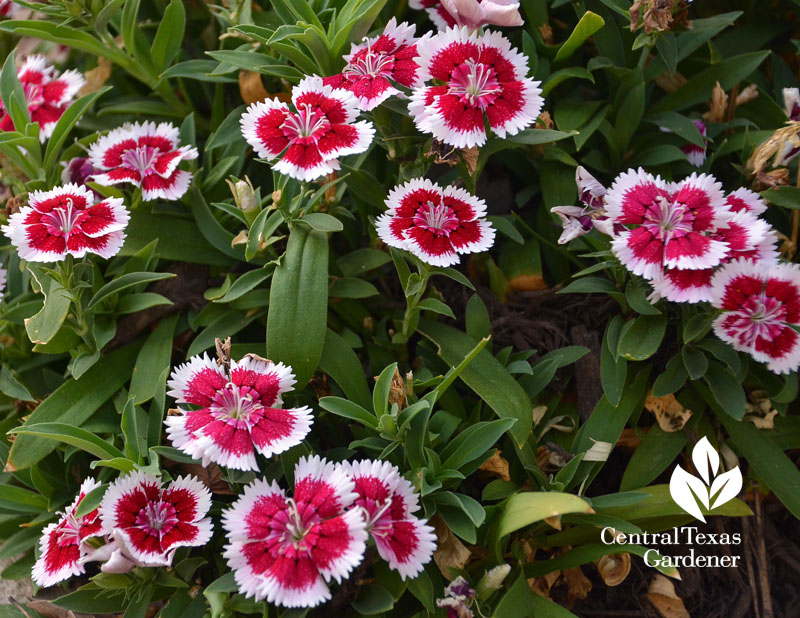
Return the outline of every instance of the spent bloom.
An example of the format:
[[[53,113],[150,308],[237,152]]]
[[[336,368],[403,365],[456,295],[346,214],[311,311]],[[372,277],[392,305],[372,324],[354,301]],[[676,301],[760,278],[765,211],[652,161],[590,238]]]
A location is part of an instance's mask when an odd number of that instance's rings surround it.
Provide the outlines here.
[[[495,230],[485,218],[487,206],[483,200],[470,194],[463,189],[451,186],[443,188],[427,179],[417,178],[396,187],[390,192],[386,200],[388,210],[376,220],[377,234],[387,245],[409,251],[426,263],[437,266],[449,266],[459,262],[459,254],[487,251],[494,242]]]
[[[438,607],[447,609],[447,614],[448,618],[473,618],[474,614],[471,608],[475,600],[476,592],[462,576],[457,576],[445,589],[445,597],[437,599],[436,603]]]
[[[371,144],[375,131],[373,125],[367,121],[355,122],[359,112],[357,99],[350,91],[324,84],[323,79],[317,76],[308,76],[292,89],[292,102],[294,110],[288,105],[276,99],[269,99],[251,104],[241,118],[241,128],[244,138],[255,150],[258,156],[269,160],[280,159],[273,166],[276,171],[302,181],[311,181],[341,168],[337,158],[366,151]]]
[[[397,570],[403,579],[416,577],[430,560],[436,547],[436,538],[433,528],[412,514],[420,509],[418,497],[410,483],[400,475],[400,470],[389,462],[364,460],[359,462],[343,462],[342,467],[355,483],[355,491],[358,495],[355,504],[364,510],[367,520],[367,529],[375,542],[379,555],[389,563],[390,568]]]
[[[72,576],[82,574],[87,556],[91,550],[86,540],[103,535],[99,511],[95,509],[83,516],[76,516],[78,506],[88,493],[102,485],[93,479],[87,479],[81,485],[78,495],[73,502],[59,517],[58,521],[50,524],[44,528],[39,544],[41,554],[32,569],[32,580],[41,587],[51,586]]]
[[[624,265],[634,273],[647,279],[653,279],[667,269],[696,270],[712,268],[718,265],[727,254],[727,243],[714,237],[716,231],[724,227],[731,214],[720,185],[712,176],[695,174],[679,182],[667,182],[640,169],[623,172],[616,179],[606,195],[606,210],[612,223],[621,227],[612,244],[613,251]]]
[[[24,92],[28,111],[32,122],[39,123],[39,138],[42,143],[52,135],[58,121],[85,82],[83,76],[75,70],[69,70],[60,75],[44,56],[36,54],[27,57],[17,72],[18,77]],[[11,131],[16,130],[11,117],[0,100],[0,131]]]
[[[511,46],[510,42],[499,32],[488,31],[481,35],[464,27],[454,27],[418,42],[420,77],[422,81],[432,83],[415,88],[408,107],[418,129],[449,145],[460,148],[482,146],[487,141],[486,122],[494,134],[504,138],[508,135],[515,135],[535,121],[544,103],[538,81],[527,77],[528,69],[526,57]]]
[[[126,182],[141,188],[144,202],[157,199],[176,200],[183,196],[188,189],[192,178],[192,172],[177,169],[181,161],[197,159],[198,150],[190,146],[179,146],[179,129],[169,122],[157,123],[148,121],[143,123],[126,123],[98,139],[89,149],[89,162],[97,170],[92,179],[102,185],[112,185]]]
[[[299,459],[294,471],[295,485],[293,497],[288,497],[275,481],[257,480],[247,486],[243,493],[230,509],[223,512],[223,525],[228,534],[228,543],[224,553],[240,591],[247,596],[288,607],[312,607],[332,597],[327,583],[332,579],[340,582],[362,561],[367,537],[366,523],[361,508],[349,508],[358,497],[353,480],[339,467],[316,456]]]
[[[29,203],[11,216],[7,225],[2,228],[3,233],[9,237],[22,259],[35,262],[49,262],[60,261],[70,254],[78,258],[88,253],[94,253],[104,258],[110,258],[121,249],[125,237],[124,230],[129,220],[128,212],[119,198],[107,198],[95,204],[95,194],[85,187],[74,184],[67,184],[48,191],[34,191],[29,196]]]
[[[199,409],[180,409],[171,411],[165,422],[168,436],[174,447],[207,464],[212,461],[222,466],[242,470],[258,470],[256,452],[268,457],[282,452],[300,443],[308,433],[312,423],[311,410],[307,407],[287,409],[280,408],[281,394],[290,391],[295,382],[291,368],[250,354],[238,361],[231,361],[229,370],[204,354],[193,358],[174,369],[168,382],[169,393],[177,402],[199,406]]]
[[[340,74],[324,78],[323,83],[332,87],[346,89],[356,97],[359,109],[367,111],[372,110],[390,97],[400,93],[394,83],[410,88],[420,86],[419,67],[415,60],[417,53],[417,40],[414,35],[416,26],[403,23],[398,25],[394,16],[388,23],[383,33],[376,37],[367,39],[359,44],[352,44],[350,54],[343,57],[347,63]]]
[[[607,235],[613,235],[613,227],[605,211],[605,196],[607,189],[598,181],[582,166],[577,166],[575,179],[578,190],[578,198],[584,206],[557,206],[550,210],[559,217],[563,231],[557,243],[564,244],[587,233],[595,228]]]
[[[767,364],[768,369],[776,373],[789,373],[800,368],[800,333],[795,329],[800,323],[800,268],[793,264],[766,264],[750,260],[743,259],[728,263],[717,271],[712,279],[713,305],[722,312],[714,321],[713,328],[718,337],[732,345],[737,350],[747,352],[756,360]]]
[[[115,539],[124,549],[123,553],[139,564],[150,566],[169,566],[176,549],[185,546],[203,546],[210,540],[212,533],[212,522],[206,515],[211,505],[211,495],[207,488],[195,477],[180,477],[164,487],[159,477],[139,471],[119,478],[108,487],[99,508],[104,534]]]
[[[473,30],[487,25],[506,26],[521,26],[524,22],[519,11],[520,3],[516,0],[410,0],[409,6],[414,9],[425,9],[436,26],[441,30],[455,25],[468,27]]]

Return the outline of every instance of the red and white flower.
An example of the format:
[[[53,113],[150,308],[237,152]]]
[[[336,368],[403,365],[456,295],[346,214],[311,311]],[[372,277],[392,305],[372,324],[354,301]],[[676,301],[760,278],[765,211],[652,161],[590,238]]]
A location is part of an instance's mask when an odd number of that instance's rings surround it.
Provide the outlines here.
[[[396,187],[389,194],[385,202],[389,209],[376,220],[377,234],[387,245],[409,251],[426,263],[437,266],[449,266],[459,262],[459,254],[487,251],[494,242],[495,230],[485,218],[486,205],[483,200],[470,194],[463,189],[451,186],[443,189],[428,179],[418,178]]]
[[[528,77],[527,58],[515,49],[501,33],[488,31],[481,35],[464,27],[447,30],[418,43],[420,79],[425,82],[433,80],[433,84],[415,88],[408,108],[418,128],[443,142],[459,148],[482,146],[487,140],[485,122],[497,136],[515,135],[536,120],[544,104],[539,83]]]
[[[300,443],[309,432],[312,421],[310,407],[284,409],[279,407],[282,402],[281,394],[292,390],[295,380],[290,367],[264,359],[252,354],[231,363],[229,371],[205,354],[194,357],[174,370],[168,382],[169,394],[179,402],[199,406],[199,409],[178,409],[166,419],[167,433],[173,446],[208,465],[212,461],[222,466],[242,470],[259,470],[256,453],[268,457],[283,452]]]
[[[757,361],[766,363],[768,368],[776,373],[788,373],[800,368],[800,334],[792,325],[800,325],[800,268],[793,264],[764,264],[750,260],[738,260],[725,265],[712,278],[713,305],[723,311],[713,324],[714,331],[719,338],[731,344],[735,349],[749,353]]]
[[[197,159],[198,150],[190,146],[179,146],[179,129],[168,122],[158,124],[148,121],[143,123],[126,123],[102,136],[89,148],[89,162],[99,171],[93,175],[93,180],[102,185],[112,185],[127,182],[141,188],[144,202],[157,199],[176,200],[185,194],[191,182],[192,172],[177,169],[181,161]]]
[[[409,7],[415,9],[425,9],[436,26],[441,30],[455,25],[466,26],[472,29],[476,29],[486,25],[509,26],[520,26],[524,23],[519,11],[520,3],[516,0],[409,0]]]
[[[275,481],[257,480],[250,484],[231,508],[223,512],[223,525],[227,532],[229,542],[224,553],[241,592],[247,596],[288,607],[313,607],[332,597],[327,584],[332,578],[339,582],[362,561],[367,537],[366,523],[361,508],[349,508],[357,498],[353,480],[339,467],[316,456],[301,458],[295,467],[295,488],[293,498],[288,497]]]
[[[352,44],[350,54],[343,57],[347,63],[341,74],[323,78],[323,83],[332,87],[345,89],[353,93],[357,100],[359,109],[367,111],[372,110],[393,95],[401,94],[399,90],[395,87],[395,83],[410,88],[420,86],[419,67],[415,60],[417,53],[417,40],[414,35],[416,26],[405,23],[398,25],[394,16],[388,23],[382,34],[358,44]]]
[[[50,262],[62,260],[69,254],[79,258],[88,253],[94,253],[104,258],[110,258],[120,250],[125,238],[124,230],[129,220],[129,214],[120,198],[108,198],[96,204],[93,192],[85,187],[74,184],[68,184],[48,191],[34,191],[29,196],[29,203],[11,216],[7,225],[1,229],[17,248],[21,259],[36,262]]]
[[[17,74],[25,94],[27,108],[32,122],[39,123],[39,138],[42,143],[51,136],[58,121],[85,82],[84,77],[76,70],[69,70],[60,75],[43,55],[29,55],[18,70]],[[0,131],[15,131],[14,123],[0,100]]]
[[[784,106],[787,117],[792,121],[796,121],[800,120],[800,89],[796,88],[784,88],[783,90]]]
[[[756,260],[765,265],[769,264],[778,265],[779,254],[776,248],[777,234],[767,222],[746,211],[739,211],[719,229],[711,234],[711,238],[724,242],[727,246],[726,256],[721,260],[722,264],[744,258]],[[652,282],[654,293],[652,299],[663,297],[671,301],[695,303],[700,302],[711,302],[712,296],[711,280],[716,269],[711,268],[697,270],[669,269],[656,275]]]
[[[210,540],[212,533],[212,521],[206,516],[211,505],[211,495],[205,485],[195,477],[179,477],[164,488],[160,479],[153,475],[139,471],[117,479],[106,491],[99,510],[105,535],[112,536],[125,548],[125,554],[130,556],[138,563],[151,566],[169,566],[177,548],[187,546],[203,546]]]
[[[0,0],[0,17],[13,17],[21,11],[21,7],[11,0]]]
[[[727,254],[727,243],[713,237],[714,232],[725,226],[731,215],[719,183],[711,176],[694,174],[681,182],[670,183],[646,173],[640,168],[619,175],[606,195],[606,210],[612,223],[624,227],[616,234],[611,248],[623,264],[634,273],[647,279],[653,279],[667,269],[700,270],[716,267]]]
[[[102,536],[102,527],[97,508],[84,516],[76,516],[76,509],[85,496],[102,484],[92,479],[87,479],[82,484],[75,500],[61,515],[57,522],[49,524],[43,531],[39,544],[40,554],[32,570],[32,580],[41,587],[51,586],[72,576],[82,574],[87,555],[90,549],[86,542],[89,538]]]
[[[745,188],[739,188],[726,196],[726,203],[730,210],[734,213],[745,211],[757,216],[763,214],[767,209],[767,205],[763,199],[756,193]]]
[[[310,181],[340,169],[338,157],[363,152],[368,149],[374,136],[374,127],[370,122],[364,121],[355,122],[359,112],[357,99],[350,91],[324,84],[322,77],[308,76],[292,89],[292,101],[294,109],[276,99],[270,99],[252,104],[241,117],[241,131],[246,140],[255,150],[258,156],[267,159],[281,159],[272,166],[279,172],[302,181]]]
[[[411,484],[400,475],[399,469],[388,462],[364,460],[359,462],[343,462],[342,467],[355,483],[355,492],[359,495],[354,503],[366,512],[367,528],[375,542],[380,556],[389,563],[390,568],[397,570],[403,579],[416,577],[430,560],[436,547],[436,536],[433,528],[412,514],[419,510],[418,498]]]

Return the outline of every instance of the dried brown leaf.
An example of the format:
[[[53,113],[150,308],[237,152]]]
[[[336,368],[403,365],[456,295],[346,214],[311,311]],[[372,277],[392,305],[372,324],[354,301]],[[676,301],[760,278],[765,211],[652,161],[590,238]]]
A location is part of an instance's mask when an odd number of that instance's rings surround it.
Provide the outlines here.
[[[673,583],[666,577],[660,574],[655,574],[648,589],[647,596],[655,608],[663,618],[691,618],[683,602],[675,591]]]
[[[260,73],[252,71],[240,70],[238,78],[240,93],[243,100],[247,105],[265,100],[270,96],[264,87]]]
[[[407,405],[406,386],[405,382],[400,374],[398,369],[396,368],[391,380],[390,385],[388,399],[390,405],[397,404],[399,409],[403,410]]]
[[[554,585],[561,575],[561,571],[555,571],[537,578],[529,578],[527,581],[532,591],[537,594],[545,598],[550,599],[550,591],[553,585]]]
[[[621,554],[607,555],[602,557],[595,562],[598,571],[605,584],[611,587],[616,586],[623,582],[629,574],[631,567],[631,561],[630,554],[626,553]]]
[[[463,569],[466,565],[470,558],[471,554],[470,550],[455,536],[444,521],[439,515],[436,515],[430,520],[433,525],[438,539],[437,548],[433,556],[436,563],[442,574],[446,579],[451,580],[456,576],[451,573],[451,569]]]
[[[98,66],[84,73],[85,82],[83,86],[78,92],[78,96],[82,96],[99,90],[110,78],[112,66],[110,60],[102,57],[98,57]]]
[[[505,481],[510,481],[509,465],[508,461],[503,458],[500,450],[496,450],[491,457],[482,464],[479,469],[493,474]]]
[[[185,463],[180,464],[181,469],[185,472],[195,476],[213,493],[219,495],[235,495],[229,485],[223,478],[221,468],[216,464],[212,462],[206,467],[201,464]]]
[[[667,93],[672,93],[677,91],[687,83],[687,79],[679,72],[672,73],[665,71],[654,79],[655,83]]]
[[[580,566],[561,571],[568,587],[567,596],[567,607],[571,607],[575,600],[585,599],[588,595],[592,588],[592,583],[584,574]]]
[[[561,531],[562,527],[561,519],[559,515],[553,515],[555,516],[546,517],[544,520],[545,523],[555,529]]]
[[[45,618],[75,618],[75,614],[70,610],[63,609],[46,600],[32,600],[34,601],[27,602],[21,607],[26,607],[36,612]]]
[[[692,415],[692,411],[686,408],[681,404],[677,400],[673,394],[657,397],[649,394],[645,402],[645,408],[655,416],[660,428],[665,432],[672,432],[681,431]]]

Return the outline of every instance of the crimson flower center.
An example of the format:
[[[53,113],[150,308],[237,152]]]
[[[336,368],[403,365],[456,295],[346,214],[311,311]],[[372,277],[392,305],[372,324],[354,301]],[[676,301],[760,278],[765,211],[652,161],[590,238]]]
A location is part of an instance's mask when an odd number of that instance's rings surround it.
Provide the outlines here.
[[[419,207],[416,212],[413,220],[414,224],[435,234],[447,236],[458,227],[459,220],[452,208],[442,203],[437,204],[429,202]]]
[[[23,85],[23,88],[28,107],[36,107],[42,105],[44,102],[43,88],[41,84],[27,83]]]
[[[304,143],[316,143],[319,139],[322,133],[330,127],[330,123],[324,113],[318,109],[314,109],[308,104],[304,104],[299,106],[296,114],[288,114],[280,128],[287,138]]]
[[[248,387],[239,386],[229,382],[225,387],[217,392],[213,399],[210,408],[215,412],[220,413],[233,419],[247,420],[251,413],[261,408],[260,398],[258,392]]]
[[[143,175],[152,168],[160,153],[160,149],[147,145],[145,145],[125,151],[121,156],[122,165],[130,169],[136,170]]]
[[[167,533],[174,527],[178,520],[175,507],[171,504],[166,502],[159,501],[149,503],[143,508],[138,513],[135,520],[135,525],[149,535],[161,537],[162,535]]]
[[[47,228],[49,233],[63,236],[68,239],[73,229],[84,214],[82,210],[75,208],[72,198],[66,198],[66,204],[62,207],[57,207],[42,216],[42,222]]]
[[[294,500],[290,498],[287,501],[286,521],[284,523],[284,529],[279,535],[278,542],[280,546],[280,553],[290,553],[297,552],[309,554],[317,537],[311,533],[319,519],[314,508],[307,505],[298,506]]]
[[[459,97],[462,103],[485,110],[500,94],[501,88],[496,76],[494,69],[490,66],[468,58],[465,62],[454,68],[449,81],[449,93]]]
[[[672,237],[682,237],[693,229],[694,216],[684,204],[673,202],[663,196],[659,196],[647,209],[645,215],[645,226],[657,237],[663,240],[667,240]]]
[[[353,58],[343,71],[345,75],[356,77],[368,77],[389,76],[394,63],[394,57],[383,52],[375,52],[368,48],[366,52],[357,58]]]

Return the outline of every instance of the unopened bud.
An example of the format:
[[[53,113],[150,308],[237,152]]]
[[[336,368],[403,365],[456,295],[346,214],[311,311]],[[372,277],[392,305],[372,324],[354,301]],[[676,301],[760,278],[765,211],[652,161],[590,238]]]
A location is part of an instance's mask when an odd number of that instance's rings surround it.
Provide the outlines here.
[[[255,191],[248,177],[243,180],[238,180],[235,184],[230,181],[227,181],[235,201],[237,207],[244,211],[248,211],[256,209],[258,205],[256,199]]]

